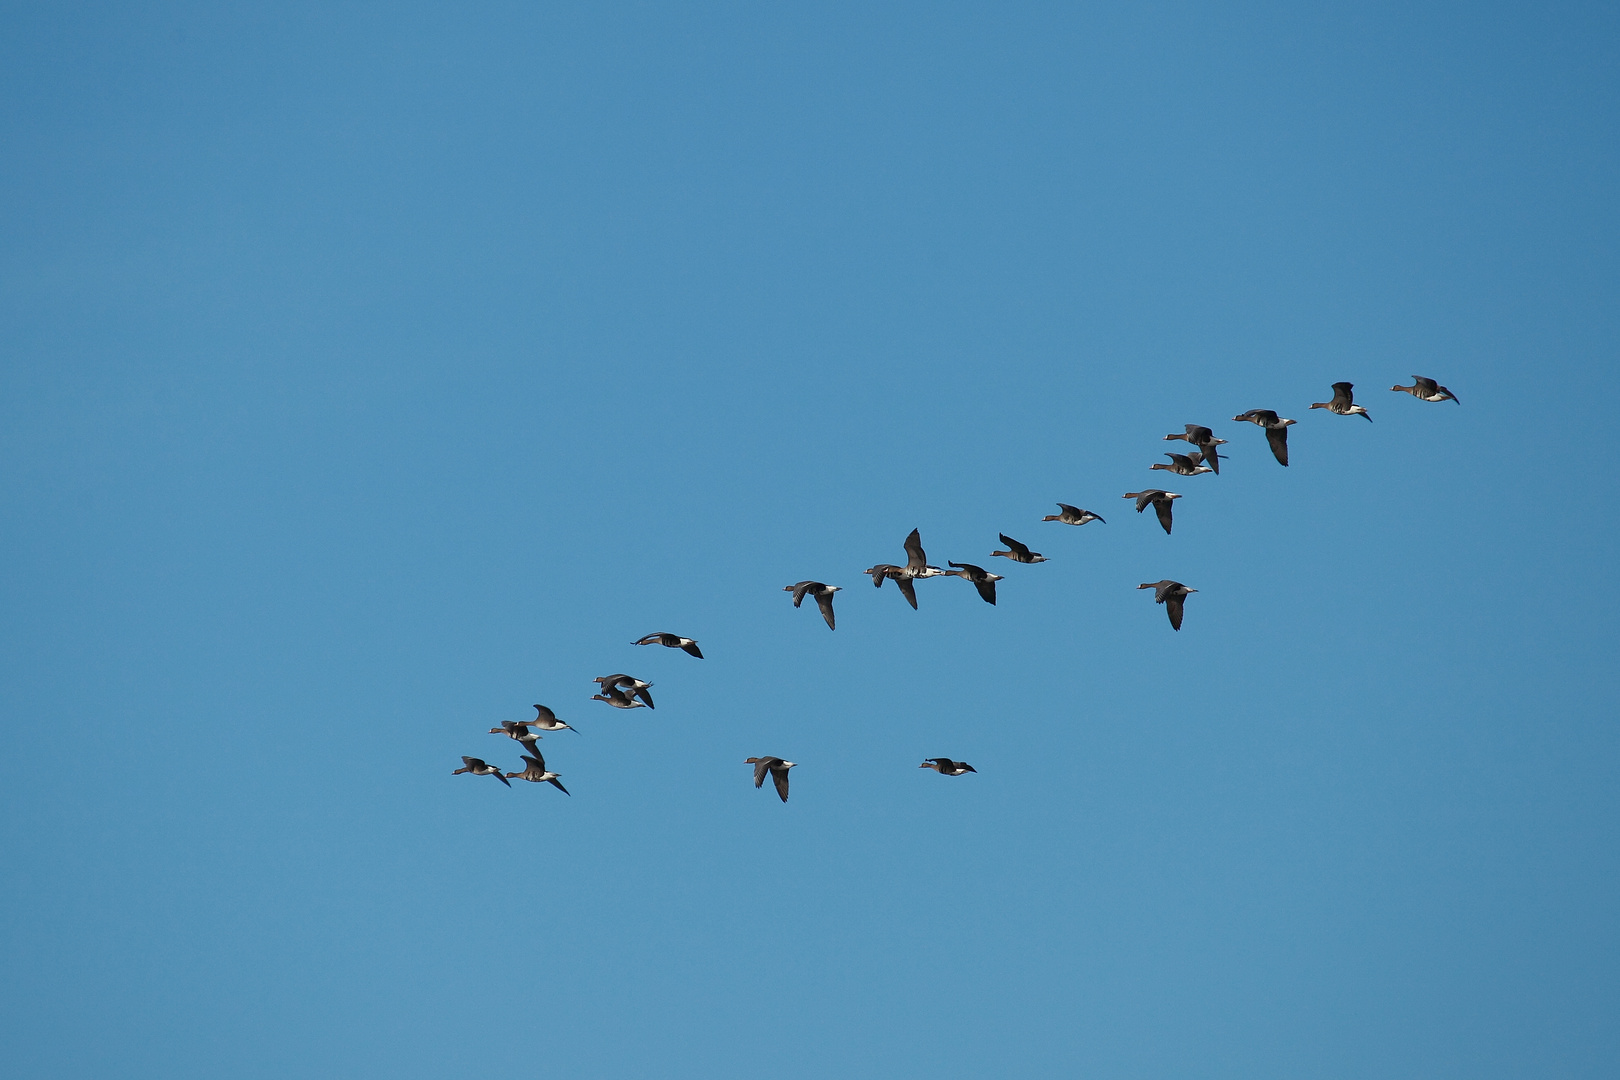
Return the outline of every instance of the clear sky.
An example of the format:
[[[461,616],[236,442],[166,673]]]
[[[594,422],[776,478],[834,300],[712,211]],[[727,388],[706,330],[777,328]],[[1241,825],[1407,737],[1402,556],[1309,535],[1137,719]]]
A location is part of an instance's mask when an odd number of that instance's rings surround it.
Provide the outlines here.
[[[0,1055],[14,1078],[615,1077],[1601,1078],[1620,1056],[1620,834],[1614,449],[1620,16],[1611,4],[1305,5],[9,4],[0,13]],[[450,774],[465,753],[517,768],[516,744],[484,732],[540,701],[580,728],[541,743],[572,793]],[[972,561],[1007,574],[995,608],[955,578],[919,582],[920,612],[862,577],[919,527],[932,562]],[[1148,472],[1187,422],[1230,440],[1220,477]],[[622,670],[653,681],[656,712],[592,703],[593,677]],[[1297,418],[1287,470],[1234,414],[1255,407]],[[780,590],[805,577],[840,585],[836,633]],[[1148,485],[1183,492],[1172,537],[1119,497]],[[1137,583],[1169,577],[1196,587],[1179,634]],[[753,788],[745,756],[795,759],[791,802]],[[1307,409],[1349,379],[1374,423]],[[1461,406],[1388,393],[1415,372],[1449,385]],[[707,659],[629,643],[656,629],[698,637]],[[1034,567],[988,558],[1003,530],[1051,558]],[[1061,499],[1107,518],[1079,529],[1040,521]],[[953,780],[916,768],[928,755],[968,759],[979,773]]]

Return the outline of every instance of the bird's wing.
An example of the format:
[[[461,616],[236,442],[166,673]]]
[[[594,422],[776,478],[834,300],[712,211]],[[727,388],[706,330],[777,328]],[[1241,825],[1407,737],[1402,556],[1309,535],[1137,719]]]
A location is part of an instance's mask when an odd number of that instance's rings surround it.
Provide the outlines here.
[[[697,658],[702,659],[703,655],[695,641],[689,641],[688,643],[680,646],[683,651]]]
[[[551,708],[537,704],[533,706],[537,709],[537,721],[543,722],[548,724],[555,723],[557,719],[556,715]],[[616,676],[615,681],[625,678],[623,676]]]
[[[1284,466],[1288,466],[1287,428],[1284,426],[1268,427],[1266,431],[1268,442],[1277,461]]]
[[[655,708],[650,695],[650,691],[648,686],[637,688],[634,692],[636,697],[638,698],[650,709]]]
[[[1170,596],[1165,601],[1170,623],[1173,629],[1179,631],[1182,623],[1185,596]]]
[[[1057,504],[1062,512],[1066,515],[1077,517],[1084,516],[1086,512],[1080,508],[1059,502]]]
[[[770,758],[749,759],[749,761],[755,764],[754,776],[754,780],[756,788],[761,788],[766,775],[770,770]]]
[[[1353,384],[1348,382],[1337,382],[1331,385],[1334,391],[1332,405],[1336,411],[1346,410],[1354,404],[1353,395]]]
[[[506,786],[510,788],[511,786],[509,782],[499,769],[495,769],[489,774],[498,779]]]
[[[1157,492],[1152,490],[1136,493],[1128,493],[1123,497],[1136,499],[1136,511],[1139,513],[1143,512],[1148,504],[1152,501]]]
[[[1173,521],[1172,501],[1168,499],[1159,499],[1154,502],[1154,507],[1159,521],[1167,534],[1171,534]]]
[[[800,607],[805,594],[814,583],[809,581],[802,581],[786,588],[793,593],[793,603],[796,608]]]
[[[816,597],[817,603],[829,629],[835,629],[835,618],[833,604],[834,593],[830,590],[823,593],[818,593]]]
[[[920,542],[920,533],[919,529],[914,529],[905,540],[904,547],[908,556],[907,568],[915,572],[924,569],[927,564],[924,550]]]
[[[906,577],[901,577],[896,579],[897,586],[915,611],[917,608],[917,601],[915,592],[913,579]]]
[[[570,794],[564,786],[562,785],[557,777],[553,777],[548,780],[548,782],[566,795]]]
[[[788,801],[789,787],[788,769],[772,769],[771,774],[777,792],[784,803]]]
[[[660,642],[661,635],[657,634],[649,634],[634,642],[633,644],[640,645],[646,645]]]
[[[979,594],[984,601],[992,605],[996,605],[996,584],[994,580],[980,579],[975,579],[973,583]]]

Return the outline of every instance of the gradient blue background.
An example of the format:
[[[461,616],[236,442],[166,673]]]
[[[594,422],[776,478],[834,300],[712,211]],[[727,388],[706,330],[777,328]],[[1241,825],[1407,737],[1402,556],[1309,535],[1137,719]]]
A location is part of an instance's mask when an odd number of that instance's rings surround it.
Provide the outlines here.
[[[990,1077],[1609,1077],[1620,1054],[1614,432],[1620,14],[1603,4],[867,5],[513,5],[8,5],[0,15],[0,610],[0,1050],[13,1077]],[[919,583],[920,613],[861,577],[919,526],[933,562],[987,559],[1003,529],[1052,559],[1010,567],[995,609],[954,578]],[[487,728],[538,700],[580,726],[541,745],[574,794],[449,775],[463,753],[520,763]],[[1169,478],[1145,468],[1188,421],[1231,439],[1221,477]],[[593,676],[624,669],[654,681],[657,712],[618,713],[590,700]],[[1286,471],[1235,413],[1260,406],[1299,418]],[[842,585],[836,634],[779,590],[806,576]],[[1185,493],[1171,538],[1118,497],[1152,483]],[[1164,576],[1198,587],[1179,635],[1136,584]],[[745,756],[799,760],[789,805],[751,787]],[[1464,404],[1429,405],[1384,390],[1417,371],[1450,385]],[[1350,379],[1375,423],[1306,410]],[[708,660],[627,643],[663,628],[700,638]],[[1105,514],[1081,530],[1039,522],[1060,498]],[[929,755],[966,757],[980,774],[953,781],[915,768]]]

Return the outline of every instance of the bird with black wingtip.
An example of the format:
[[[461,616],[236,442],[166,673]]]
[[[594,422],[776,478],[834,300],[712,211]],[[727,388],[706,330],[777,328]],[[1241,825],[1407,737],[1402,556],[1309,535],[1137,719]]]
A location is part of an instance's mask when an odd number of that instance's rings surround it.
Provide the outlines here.
[[[695,657],[700,659],[704,658],[696,640],[665,632],[660,632],[647,635],[631,644],[638,645],[650,645],[655,644],[670,648],[678,648]]]
[[[831,586],[815,581],[802,581],[792,585],[784,587],[784,591],[792,592],[794,608],[800,607],[806,595],[814,596],[825,622],[830,629],[835,629],[835,617],[832,598],[837,591],[841,591],[841,587]]]
[[[777,792],[782,802],[788,801],[789,793],[789,770],[798,764],[773,756],[747,758],[745,763],[754,765],[754,780],[756,788],[762,787],[765,778],[768,774],[772,779]]]
[[[1185,599],[1190,594],[1199,590],[1189,588],[1180,582],[1165,579],[1157,582],[1139,584],[1138,589],[1155,589],[1155,603],[1165,605],[1171,626],[1178,632],[1182,625]]]

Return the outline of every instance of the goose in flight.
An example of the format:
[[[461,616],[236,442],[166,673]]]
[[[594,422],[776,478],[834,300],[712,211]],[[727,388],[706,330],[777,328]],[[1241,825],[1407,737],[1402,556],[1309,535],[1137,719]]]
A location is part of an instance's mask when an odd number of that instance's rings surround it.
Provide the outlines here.
[[[1185,598],[1191,593],[1198,591],[1187,587],[1181,583],[1167,579],[1156,582],[1140,584],[1137,589],[1155,589],[1155,602],[1166,606],[1168,617],[1173,630],[1179,631],[1183,620]]]
[[[490,765],[480,758],[462,755],[464,767],[453,771],[453,775],[468,773],[478,776],[493,776],[510,788],[510,784],[502,774],[500,769]]]
[[[671,648],[679,648],[697,658],[702,659],[703,655],[699,649],[696,640],[665,632],[660,632],[647,635],[632,643],[636,645],[645,645],[656,644]]]
[[[1167,535],[1172,531],[1172,500],[1183,497],[1179,494],[1157,489],[1149,489],[1144,491],[1124,494],[1123,498],[1136,500],[1136,511],[1141,514],[1149,504],[1154,506],[1159,521]]]
[[[1002,575],[990,573],[981,567],[971,564],[960,564],[948,561],[949,566],[957,569],[951,572],[973,584],[984,601],[992,605],[996,604],[996,591],[995,582],[1003,579]]]
[[[600,700],[618,709],[630,709],[644,707],[649,707],[616,684],[608,684],[604,683],[601,688],[603,692],[592,696],[591,700]]]
[[[777,757],[749,757],[744,763],[755,765],[754,780],[756,788],[762,787],[766,774],[770,775],[782,803],[788,801],[789,791],[789,770],[797,764]]]
[[[1092,520],[1106,522],[1100,515],[1061,502],[1057,504],[1060,509],[1060,514],[1043,516],[1042,521],[1055,521],[1066,524],[1078,526],[1086,524]]]
[[[1265,430],[1268,442],[1277,461],[1284,466],[1288,466],[1287,427],[1296,423],[1296,420],[1280,418],[1277,413],[1271,410],[1251,410],[1234,417],[1234,421],[1246,421],[1254,423]]]
[[[559,720],[554,712],[548,707],[538,704],[533,705],[537,712],[537,717],[533,720],[527,722],[525,726],[536,727],[545,732],[555,732],[566,729],[575,730],[570,725]],[[650,707],[650,697],[643,697]]]
[[[977,772],[972,766],[964,761],[954,761],[948,758],[930,758],[921,763],[919,768],[932,769],[941,775],[950,776],[959,776],[969,772]]]
[[[504,774],[504,778],[517,778],[536,783],[546,782],[551,784],[566,795],[570,794],[560,782],[559,774],[547,770],[543,757],[537,750],[531,755],[527,754],[523,755],[523,760],[528,763],[524,771]]]
[[[1182,476],[1190,476],[1215,472],[1214,468],[1203,463],[1203,455],[1195,451],[1191,454],[1168,453],[1163,455],[1171,459],[1170,463],[1155,463],[1150,466],[1150,470],[1161,470],[1170,471]]]
[[[823,617],[830,630],[835,628],[835,618],[833,604],[833,596],[842,587],[829,586],[823,583],[814,581],[803,581],[784,587],[784,591],[792,592],[794,605],[797,609],[807,594],[814,596]]]
[[[992,557],[1000,556],[1008,558],[1015,562],[1027,564],[1033,564],[1048,561],[1042,554],[1033,552],[1024,544],[1011,538],[1004,534],[998,534],[1000,541],[1008,546],[1009,550],[1005,551],[992,551]]]
[[[535,750],[535,744],[542,736],[529,730],[530,724],[510,721],[502,721],[499,727],[490,728],[488,733],[497,734],[504,734],[519,742],[525,750]]]
[[[608,676],[600,677],[593,680],[604,687],[613,686],[621,689],[630,695],[640,699],[648,708],[655,708],[649,691],[652,684],[626,674],[619,673]]]
[[[891,564],[878,564],[863,572],[872,576],[874,587],[881,587],[885,580],[894,580],[902,593],[913,608],[918,609],[913,582],[917,579],[944,575],[946,571],[927,563],[925,553],[920,541],[919,529],[913,529],[903,544],[908,556],[908,563],[902,567]]]
[[[1197,447],[1202,454],[1202,461],[1209,466],[1210,470],[1218,474],[1220,456],[1217,452],[1217,446],[1226,444],[1227,440],[1215,438],[1211,429],[1202,425],[1187,424],[1183,434],[1169,434],[1165,436],[1165,441],[1183,440]]]
[[[1414,385],[1410,386],[1395,385],[1391,387],[1391,391],[1406,392],[1421,400],[1429,402],[1440,402],[1446,400],[1451,400],[1459,404],[1461,403],[1446,387],[1439,385],[1434,379],[1413,375]]]
[[[1361,415],[1370,422],[1371,418],[1365,408],[1354,403],[1353,392],[1353,384],[1348,382],[1337,382],[1332,384],[1334,394],[1331,401],[1310,404],[1310,409],[1326,409],[1337,415]]]

